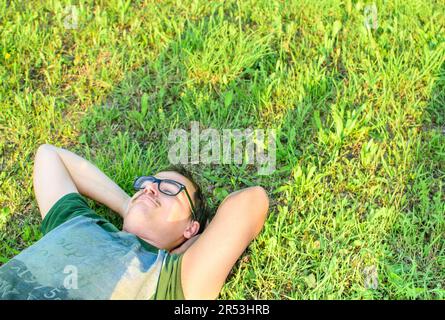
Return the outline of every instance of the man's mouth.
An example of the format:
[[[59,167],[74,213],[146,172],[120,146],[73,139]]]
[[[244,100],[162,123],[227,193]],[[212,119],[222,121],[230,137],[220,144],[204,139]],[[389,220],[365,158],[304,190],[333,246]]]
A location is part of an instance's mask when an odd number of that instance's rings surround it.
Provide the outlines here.
[[[137,200],[141,199],[142,200],[147,200],[154,204],[155,206],[159,206],[156,200],[145,194],[141,194],[137,199]]]

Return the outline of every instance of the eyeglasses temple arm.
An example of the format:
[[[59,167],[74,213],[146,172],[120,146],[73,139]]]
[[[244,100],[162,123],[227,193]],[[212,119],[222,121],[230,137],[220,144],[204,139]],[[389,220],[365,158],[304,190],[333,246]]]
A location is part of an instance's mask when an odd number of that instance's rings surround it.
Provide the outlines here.
[[[189,194],[185,186],[184,189],[186,193],[186,195],[189,201],[191,208],[194,218],[195,221],[196,219],[196,214],[193,203]]]

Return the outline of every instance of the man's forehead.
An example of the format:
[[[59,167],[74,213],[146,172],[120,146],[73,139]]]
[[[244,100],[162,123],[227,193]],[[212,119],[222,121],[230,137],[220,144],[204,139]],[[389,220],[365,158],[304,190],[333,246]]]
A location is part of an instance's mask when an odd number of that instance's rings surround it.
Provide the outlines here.
[[[188,191],[190,192],[194,192],[195,190],[191,181],[179,173],[174,171],[161,171],[154,176],[161,179],[171,179],[179,182],[185,185],[186,186]]]

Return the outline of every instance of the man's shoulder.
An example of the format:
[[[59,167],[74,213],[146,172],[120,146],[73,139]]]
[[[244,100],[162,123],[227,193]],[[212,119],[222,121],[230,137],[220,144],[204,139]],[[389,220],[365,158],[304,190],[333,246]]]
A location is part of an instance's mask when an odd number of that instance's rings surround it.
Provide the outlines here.
[[[41,230],[45,236],[46,234],[67,222],[77,217],[82,217],[94,220],[97,224],[107,231],[112,232],[120,231],[115,226],[106,219],[102,217],[89,207],[85,198],[78,193],[70,193],[63,196],[56,202],[42,221]]]
[[[183,254],[174,254],[166,253],[163,262],[161,271],[159,277],[157,289],[155,294],[152,299],[159,300],[185,300],[182,285],[182,262]]]

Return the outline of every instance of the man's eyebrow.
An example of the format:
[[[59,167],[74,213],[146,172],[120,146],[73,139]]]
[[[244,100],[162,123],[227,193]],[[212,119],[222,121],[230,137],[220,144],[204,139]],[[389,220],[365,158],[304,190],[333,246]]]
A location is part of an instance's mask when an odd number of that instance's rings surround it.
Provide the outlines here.
[[[162,179],[175,180],[168,177],[156,175],[153,177],[159,178],[157,179]]]
[[[178,182],[182,184],[183,184],[182,182],[174,178],[168,177],[163,176],[165,177],[154,176],[157,178],[163,180],[169,180]]]
[[[176,178],[168,177],[161,177],[160,178],[159,173],[153,176],[159,179],[161,179],[172,180],[178,182],[185,186],[189,189],[189,187],[187,187],[187,185],[185,181],[183,182]]]

